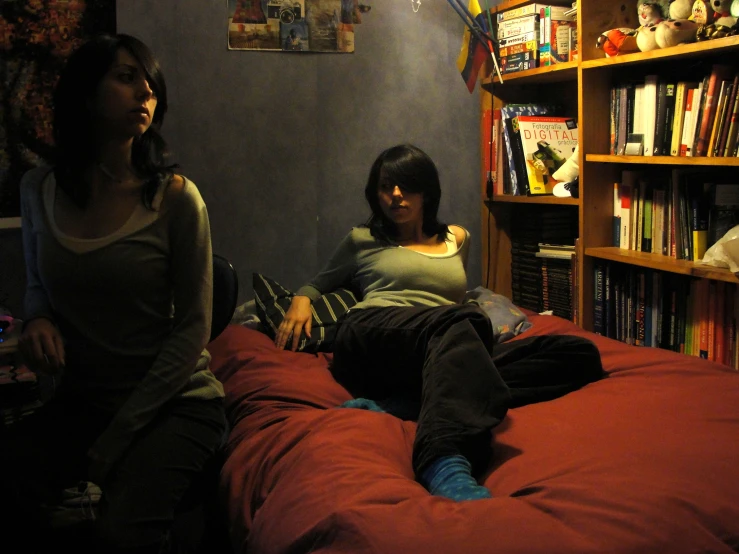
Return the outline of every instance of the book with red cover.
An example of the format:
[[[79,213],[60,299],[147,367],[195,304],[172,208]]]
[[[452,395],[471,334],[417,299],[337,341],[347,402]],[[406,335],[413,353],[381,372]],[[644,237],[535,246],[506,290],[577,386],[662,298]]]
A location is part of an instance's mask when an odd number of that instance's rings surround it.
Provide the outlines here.
[[[724,64],[714,64],[709,77],[707,91],[705,91],[706,97],[705,106],[701,113],[697,115],[700,117],[700,123],[694,156],[702,156],[706,155],[708,144],[711,134],[712,126],[715,118],[718,88],[723,80],[728,80],[733,79],[734,72],[732,67]]]

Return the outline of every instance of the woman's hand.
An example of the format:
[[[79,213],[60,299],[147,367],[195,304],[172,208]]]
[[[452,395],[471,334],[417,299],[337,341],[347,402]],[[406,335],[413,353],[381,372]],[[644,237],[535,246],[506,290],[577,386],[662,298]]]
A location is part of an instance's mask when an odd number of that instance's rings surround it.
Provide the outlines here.
[[[65,364],[65,352],[62,338],[56,326],[48,318],[41,317],[28,321],[19,340],[19,348],[25,362],[31,370],[52,374],[56,374]]]
[[[284,349],[292,334],[292,339],[291,350],[296,351],[302,330],[310,338],[312,319],[311,301],[309,297],[305,296],[294,296],[292,300],[291,305],[277,331],[275,342],[276,346],[280,349]]]

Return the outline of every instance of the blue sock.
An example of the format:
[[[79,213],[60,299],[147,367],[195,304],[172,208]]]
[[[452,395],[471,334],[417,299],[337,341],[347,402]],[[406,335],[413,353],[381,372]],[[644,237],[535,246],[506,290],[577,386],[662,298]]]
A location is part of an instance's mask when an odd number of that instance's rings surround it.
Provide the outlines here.
[[[457,501],[473,500],[493,497],[488,489],[478,484],[471,474],[471,465],[465,457],[460,455],[452,455],[439,458],[429,465],[422,474],[420,481],[432,495],[441,496]]]
[[[369,399],[363,398],[356,398],[350,400],[343,403],[338,407],[343,408],[349,408],[362,409],[377,412],[386,412],[374,401]]]

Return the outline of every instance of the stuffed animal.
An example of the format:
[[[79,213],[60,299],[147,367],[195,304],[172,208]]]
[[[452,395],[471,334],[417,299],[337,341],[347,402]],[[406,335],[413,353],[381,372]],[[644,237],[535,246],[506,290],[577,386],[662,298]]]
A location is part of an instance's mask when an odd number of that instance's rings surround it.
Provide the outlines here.
[[[625,54],[639,51],[636,40],[637,30],[628,28],[617,28],[606,31],[599,36],[597,40],[596,47],[604,51],[606,57],[613,57],[621,54]]]
[[[669,17],[669,0],[638,0],[637,8],[640,27],[647,27],[652,26]]]
[[[700,24],[705,24],[713,22],[713,10],[708,6],[704,0],[695,0],[692,7],[692,13],[689,19],[690,19]]]
[[[689,19],[692,13],[693,0],[674,0],[669,3],[669,19]]]
[[[731,8],[735,1],[731,0],[710,0],[710,7],[713,11],[715,15],[713,22],[717,25],[722,25],[728,27],[733,27],[737,21],[737,17],[731,13]]]
[[[730,14],[735,17],[739,19],[739,0],[733,0],[733,1],[730,7]]]
[[[658,49],[659,47],[656,41],[656,32],[660,24],[647,27],[640,27],[636,36],[636,40],[639,50],[643,52]]]
[[[655,33],[655,40],[659,48],[665,48],[683,43],[695,42],[697,39],[697,33],[700,26],[697,22],[689,20],[667,20],[658,24]]]

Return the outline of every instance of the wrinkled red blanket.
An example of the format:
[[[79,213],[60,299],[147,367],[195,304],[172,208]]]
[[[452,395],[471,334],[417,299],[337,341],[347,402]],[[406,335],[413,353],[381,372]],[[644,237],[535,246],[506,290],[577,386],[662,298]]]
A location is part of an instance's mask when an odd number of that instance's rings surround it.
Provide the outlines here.
[[[512,410],[495,432],[493,461],[483,480],[494,498],[460,503],[429,495],[414,479],[410,464],[415,425],[381,413],[334,408],[351,397],[328,373],[328,356],[278,351],[264,334],[232,325],[210,346],[213,370],[226,387],[228,414],[233,426],[229,443],[229,453],[222,475],[222,494],[227,507],[235,551],[252,554],[309,552],[373,554],[444,553],[630,553],[739,552],[739,373],[719,365],[657,349],[634,347],[588,333],[557,317],[532,316],[533,328],[523,334],[571,333],[591,338],[599,346],[609,377],[559,399]]]

